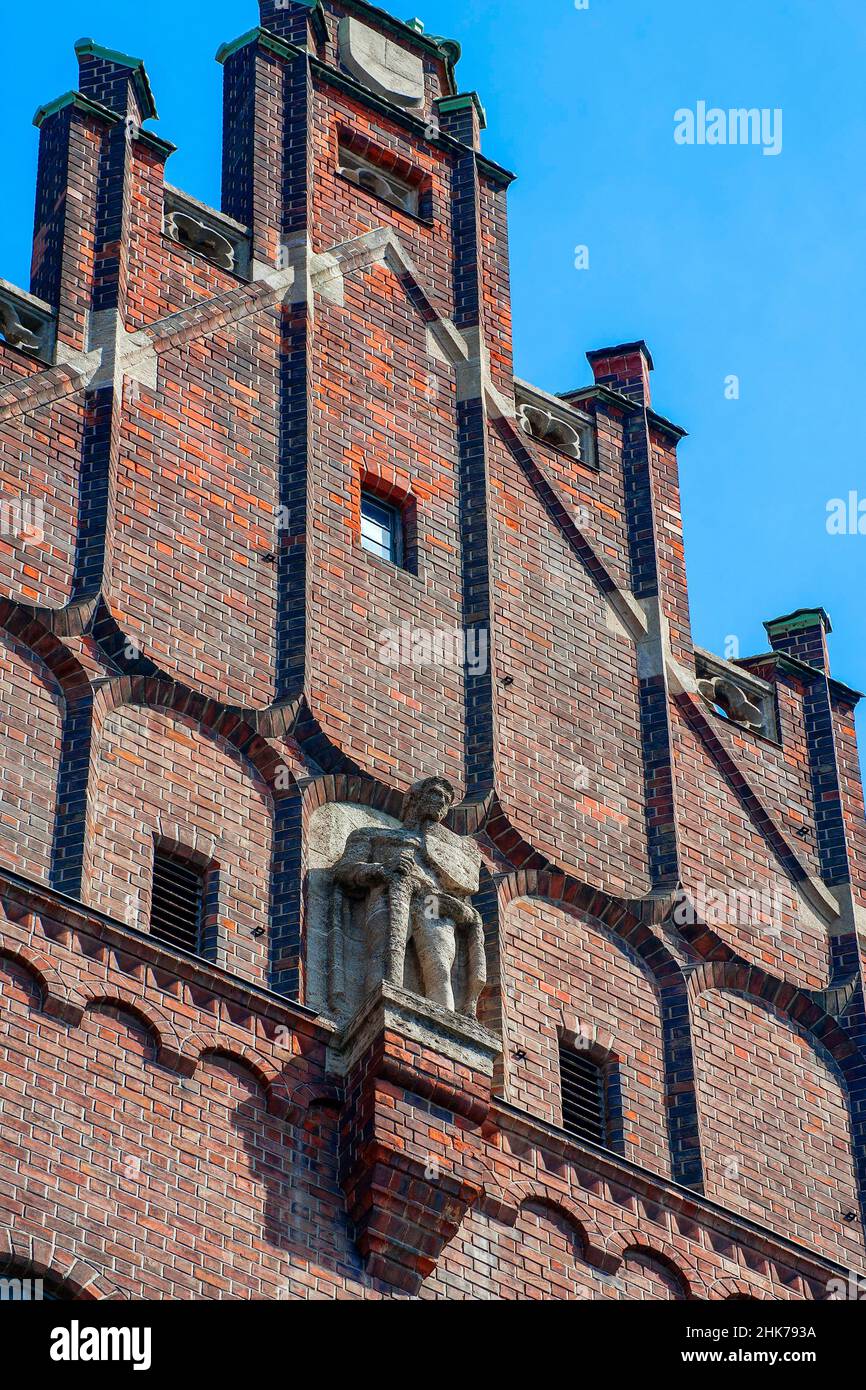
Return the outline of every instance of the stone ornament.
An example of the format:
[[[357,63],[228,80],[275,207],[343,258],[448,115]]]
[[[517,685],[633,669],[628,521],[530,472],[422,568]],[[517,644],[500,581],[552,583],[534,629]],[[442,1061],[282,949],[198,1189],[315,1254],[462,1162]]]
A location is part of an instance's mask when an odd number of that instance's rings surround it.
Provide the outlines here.
[[[6,342],[11,346],[30,353],[39,353],[41,346],[40,336],[24,323],[15,305],[8,299],[0,298],[0,333]]]
[[[564,454],[578,461],[582,461],[583,455],[581,432],[565,420],[550,412],[533,405],[522,403],[519,410],[519,424],[524,433],[534,438],[551,445]]]
[[[212,227],[185,212],[175,209],[167,212],[165,224],[166,234],[174,241],[200,254],[221,268],[231,271],[235,270],[235,250],[231,242]]]
[[[698,680],[698,691],[708,703],[720,709],[734,722],[757,733],[764,733],[766,726],[764,711],[750,699],[744,690],[733,681],[723,676],[711,677]]]
[[[417,190],[405,184],[400,180],[383,172],[346,149],[340,149],[340,162],[337,168],[339,174],[358,186],[410,213],[418,214],[418,195]]]
[[[425,93],[423,59],[353,17],[347,16],[339,22],[339,55],[342,66],[363,85],[374,92],[405,108],[417,108],[423,106]]]
[[[310,1000],[342,1020],[348,1019],[382,982],[421,996],[453,1013],[475,1018],[478,1001],[487,979],[482,917],[469,901],[479,888],[480,854],[474,842],[457,835],[442,824],[455,798],[450,782],[439,776],[417,782],[407,794],[402,822],[364,808],[333,805],[321,808],[311,834],[311,869],[308,882]],[[335,861],[326,871],[313,864],[329,839],[332,854],[335,839],[343,841]]]

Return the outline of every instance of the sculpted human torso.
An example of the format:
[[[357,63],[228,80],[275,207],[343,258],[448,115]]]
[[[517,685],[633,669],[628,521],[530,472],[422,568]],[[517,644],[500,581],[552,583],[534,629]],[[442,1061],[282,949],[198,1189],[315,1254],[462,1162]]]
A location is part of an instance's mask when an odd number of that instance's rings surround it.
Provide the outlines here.
[[[407,947],[411,941],[417,954],[425,997],[454,1012],[455,1004],[452,974],[457,948],[457,931],[467,933],[467,980],[461,1011],[473,1016],[486,979],[482,920],[469,900],[479,886],[480,857],[475,844],[456,835],[441,824],[454,796],[445,779],[431,778],[415,786],[408,796],[404,824],[397,828],[371,827],[352,832],[334,872],[335,883],[351,895],[365,897],[365,994],[381,981],[403,986]]]

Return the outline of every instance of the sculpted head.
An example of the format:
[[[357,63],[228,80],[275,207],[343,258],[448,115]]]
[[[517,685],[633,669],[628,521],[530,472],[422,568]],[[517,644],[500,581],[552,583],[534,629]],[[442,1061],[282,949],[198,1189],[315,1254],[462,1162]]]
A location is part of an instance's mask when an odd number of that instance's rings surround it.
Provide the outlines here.
[[[431,776],[415,782],[406,795],[403,818],[405,824],[411,826],[427,821],[440,822],[445,819],[455,800],[455,792],[453,786],[446,778],[439,776]]]

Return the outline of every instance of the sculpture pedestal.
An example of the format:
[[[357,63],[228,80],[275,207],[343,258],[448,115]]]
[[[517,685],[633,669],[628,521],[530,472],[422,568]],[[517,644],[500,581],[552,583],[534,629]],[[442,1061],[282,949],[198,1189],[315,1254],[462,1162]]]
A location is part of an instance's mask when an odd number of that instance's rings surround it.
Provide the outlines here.
[[[329,1069],[345,1077],[346,1101],[340,1132],[340,1175],[358,1248],[365,1257],[368,1274],[415,1295],[482,1190],[481,1171],[476,1159],[477,1133],[489,1110],[493,1067],[501,1048],[500,1040],[473,1020],[457,1015],[399,988],[383,983],[371,994],[331,1048]]]

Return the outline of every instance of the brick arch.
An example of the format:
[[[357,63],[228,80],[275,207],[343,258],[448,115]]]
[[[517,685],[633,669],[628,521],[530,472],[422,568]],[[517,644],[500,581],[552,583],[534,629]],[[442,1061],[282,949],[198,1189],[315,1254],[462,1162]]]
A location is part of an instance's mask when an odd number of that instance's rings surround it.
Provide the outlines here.
[[[840,1263],[857,1263],[863,1255],[864,1166],[857,1142],[851,1092],[844,1068],[812,1027],[799,1019],[796,1004],[787,1011],[773,1000],[746,990],[748,968],[716,973],[721,984],[695,993],[691,999],[697,1087],[705,1155],[707,1196],[732,1210],[760,1220],[771,1230],[808,1240],[816,1252]],[[844,1222],[843,1215],[846,1206],[862,1214],[859,1226]]]
[[[387,784],[361,771],[344,770],[327,774],[311,781],[302,794],[303,808],[303,825],[305,835],[310,815],[323,805],[343,802],[368,806],[399,819],[403,808],[405,789]],[[472,834],[484,823],[484,803],[459,803],[452,807],[445,824],[460,835]],[[490,857],[490,851],[488,846],[485,853]]]
[[[14,1000],[14,995],[24,995],[24,1007],[28,1013],[44,1013],[46,997],[42,982],[37,972],[25,961],[17,957],[11,952],[0,949],[0,983],[6,982],[0,992],[0,1017],[7,1016],[18,1007],[18,1002]]]
[[[687,1249],[678,1248],[654,1232],[639,1230],[616,1230],[607,1241],[608,1252],[617,1259],[618,1267],[631,1255],[643,1256],[664,1267],[680,1284],[685,1299],[695,1298],[694,1288],[704,1285],[697,1262]]]
[[[292,1114],[292,1103],[284,1076],[267,1058],[256,1049],[214,1036],[206,1041],[206,1045],[197,1057],[196,1070],[204,1063],[212,1060],[229,1062],[247,1073],[263,1093],[268,1113],[278,1118],[289,1119]]]
[[[154,1042],[155,1056],[160,1065],[173,1070],[178,1068],[181,1057],[180,1038],[169,1015],[149,998],[145,1000],[131,991],[114,985],[99,986],[91,985],[82,992],[83,1015],[97,1010],[113,1008],[132,1017],[147,1030]]]
[[[785,982],[765,971],[736,959],[705,961],[691,973],[687,984],[690,1000],[711,990],[728,990],[772,1007],[803,1031],[812,1035],[816,1044],[830,1054],[842,1074],[857,1063],[857,1050],[847,1033],[810,992]]]
[[[209,921],[221,923],[219,934],[205,939],[217,962],[242,977],[267,983],[269,938],[286,907],[287,893],[274,888],[285,858],[285,827],[297,802],[295,779],[279,756],[239,715],[192,696],[176,683],[128,675],[101,689],[95,703],[83,897],[93,906],[140,929],[145,929],[151,901],[153,842],[164,833],[191,848],[191,840],[206,842],[214,862],[209,892]],[[245,842],[234,830],[235,821],[244,822]],[[289,817],[276,814],[281,806],[288,807]]]
[[[536,851],[532,847],[512,825],[494,789],[488,796],[486,802],[486,813],[480,826],[503,861],[511,867],[514,876],[520,872],[555,875],[558,871],[553,870],[544,855]]]
[[[84,996],[70,987],[62,977],[45,953],[38,952],[29,946],[17,943],[0,945],[0,960],[6,959],[15,963],[33,979],[41,994],[41,1012],[72,1024],[80,1022],[85,1006]]]
[[[109,714],[125,706],[139,706],[156,711],[171,712],[188,718],[208,734],[218,738],[231,748],[238,757],[258,773],[275,800],[297,794],[297,783],[291,771],[288,779],[278,774],[286,765],[277,752],[256,729],[254,718],[245,718],[242,712],[210,699],[179,682],[163,676],[153,677],[139,674],[115,678],[102,686],[94,701],[94,724],[102,725]]]
[[[353,774],[342,772],[325,775],[313,780],[302,793],[303,819],[303,829],[306,837],[309,820],[314,811],[327,804],[344,803],[369,807],[399,819],[403,806],[404,792],[361,773]]]
[[[52,1240],[4,1227],[0,1229],[0,1276],[9,1277],[16,1272],[41,1278],[49,1278],[70,1294],[76,1301],[101,1300],[125,1300],[127,1296],[103,1273],[71,1253],[66,1247],[59,1246]]]
[[[371,453],[355,469],[351,488],[353,502],[360,503],[360,489],[369,488],[383,501],[401,508],[417,503],[417,497],[413,489],[413,479],[410,471],[402,468]],[[360,536],[360,523],[354,528]]]
[[[296,724],[303,716],[297,705],[284,705],[258,713],[245,713],[208,699],[179,682],[160,675],[133,674],[108,683],[98,694],[94,720],[101,728],[109,713],[131,705],[176,714],[194,722],[205,736],[213,738],[265,785],[272,805],[272,859],[270,872],[268,954],[267,966],[268,982],[274,990],[297,998],[301,987],[299,885],[301,869],[299,758],[297,750],[305,742]],[[287,758],[268,739],[286,739],[290,745]]]
[[[328,1109],[339,1113],[343,1104],[343,1096],[340,1086],[330,1083],[301,1082],[291,1090],[290,1099],[292,1107],[302,1115],[318,1109]]]
[[[619,1060],[614,1035],[600,1025],[594,1024],[584,1024],[576,1015],[563,1010],[561,1017],[562,1021],[558,1030],[560,1038],[567,1045],[584,1047],[593,1060],[601,1065]]]
[[[579,1238],[586,1263],[607,1273],[614,1273],[620,1262],[607,1251],[604,1237],[589,1206],[581,1204],[574,1196],[533,1181],[515,1183],[502,1194],[498,1203],[499,1219],[513,1225],[522,1209],[532,1205],[546,1208],[557,1213],[568,1222]]]
[[[628,945],[660,983],[670,980],[684,981],[683,974],[675,958],[641,918],[627,903],[555,869],[522,869],[505,877],[500,887],[503,905],[520,897],[542,899],[572,914],[582,912],[593,918]]]
[[[737,960],[719,960],[703,963],[689,976],[688,987],[690,1005],[703,994],[713,990],[732,992],[784,1017],[796,1031],[809,1039],[817,1055],[826,1060],[845,1091],[854,1142],[854,1156],[857,1167],[864,1223],[866,1223],[866,1117],[858,1103],[866,1099],[866,1084],[863,1079],[859,1051],[842,1025],[824,1009],[821,997],[783,981],[759,968]]]
[[[23,605],[7,599],[0,599],[0,627],[22,645],[30,650],[35,658],[48,670],[66,697],[90,692],[90,682],[84,667],[75,655],[63,643],[58,635],[32,610]]]
[[[737,1277],[726,1277],[717,1279],[707,1285],[704,1297],[708,1300],[718,1301],[735,1300],[768,1300],[774,1297],[767,1289],[760,1290]]]
[[[182,1068],[187,1075],[194,1075],[201,1064],[211,1058],[227,1060],[247,1071],[264,1093],[269,1113],[279,1118],[294,1119],[296,1109],[287,1079],[281,1069],[256,1047],[225,1037],[221,1037],[218,1032],[197,1030],[186,1035],[182,1043]]]
[[[56,769],[55,808],[51,837],[47,850],[45,879],[53,887],[72,896],[79,895],[89,752],[92,696],[91,686],[86,670],[76,656],[64,644],[53,628],[61,624],[61,614],[54,615],[51,627],[36,613],[25,606],[6,600],[0,600],[0,627],[29,654],[36,669],[48,675],[47,687],[59,702],[61,726]],[[68,631],[76,630],[77,622],[69,621]]]
[[[698,1118],[685,976],[674,956],[630,906],[557,870],[523,870],[507,876],[500,885],[500,907],[503,920],[507,920],[506,908],[522,900],[547,903],[587,926],[592,926],[622,950],[647,981],[655,996],[663,1064],[662,1082],[666,1115],[666,1141],[672,1178],[685,1186],[697,1186],[702,1181]]]
[[[525,1263],[527,1269],[526,1286],[521,1295],[531,1299],[565,1301],[600,1297],[613,1270],[606,1262],[604,1253],[593,1246],[581,1216],[567,1198],[561,1199],[549,1193],[530,1193],[519,1203],[509,1227],[489,1227],[495,1251],[501,1250],[503,1259],[512,1272],[519,1274]]]

